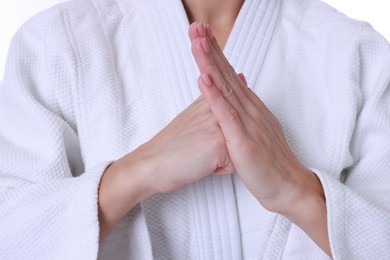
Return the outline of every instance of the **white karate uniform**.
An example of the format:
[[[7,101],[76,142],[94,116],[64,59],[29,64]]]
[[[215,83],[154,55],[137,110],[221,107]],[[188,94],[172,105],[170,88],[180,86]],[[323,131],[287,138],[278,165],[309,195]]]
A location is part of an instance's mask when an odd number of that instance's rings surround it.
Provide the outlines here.
[[[266,211],[249,192],[236,174],[225,176],[209,176],[169,194],[155,195],[130,211],[100,245],[97,203],[99,181],[107,165],[146,142],[200,95],[197,84],[198,70],[191,54],[188,33],[189,24],[181,0],[77,0],[58,5],[37,15],[25,24],[14,37],[0,91],[0,259],[170,259],[329,259],[303,231],[282,216]],[[390,45],[366,23],[352,20],[318,0],[245,0],[224,50],[227,57],[238,72],[245,72],[249,85],[281,122],[289,145],[301,162],[319,177],[325,191],[331,249],[334,259],[390,259]]]

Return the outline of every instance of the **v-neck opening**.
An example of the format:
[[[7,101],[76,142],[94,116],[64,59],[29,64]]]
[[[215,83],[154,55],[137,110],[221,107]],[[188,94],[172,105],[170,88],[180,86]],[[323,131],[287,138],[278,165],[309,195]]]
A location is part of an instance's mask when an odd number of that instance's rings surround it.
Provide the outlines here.
[[[227,46],[229,41],[231,41],[231,39],[232,33],[237,24],[237,21],[240,16],[242,16],[243,9],[245,8],[246,3],[250,2],[247,0],[248,1],[244,1],[236,17],[232,27],[230,31],[224,46],[223,51],[225,53],[226,46]],[[183,3],[183,1],[179,1],[181,6],[182,11],[184,14],[184,15],[186,18],[184,22],[185,24],[188,28],[190,27],[192,23],[190,21]]]
[[[192,56],[190,39],[188,35],[188,31],[190,24],[183,2],[180,0],[151,0],[144,3],[149,3],[149,9],[159,17],[157,18],[153,17],[155,20],[155,25],[159,27],[157,30],[157,34],[161,34],[158,30],[161,29],[165,33],[169,34],[171,36],[167,38],[158,37],[161,39],[156,41],[161,43],[165,40],[171,40],[172,44],[176,45],[177,49],[169,51],[171,55],[176,55],[178,51],[186,49],[186,51],[181,53],[180,58],[185,60],[184,62],[180,62],[181,71],[188,75],[187,76],[188,81],[185,87],[181,86],[182,91],[181,98],[176,98],[178,108],[183,109],[192,103],[200,94],[197,84],[197,78],[200,73],[196,63]],[[239,39],[236,38],[240,36],[237,32],[244,25],[245,19],[245,15],[251,7],[253,2],[258,0],[246,0],[241,7],[231,31],[227,40],[223,51],[228,60],[230,60],[230,54]],[[188,69],[187,61],[191,64],[192,69]],[[170,59],[172,59],[165,52],[163,55]],[[176,41],[172,41],[171,37],[176,37]],[[264,1],[275,1],[273,0],[261,0]],[[171,20],[175,20],[175,22],[169,21]],[[188,96],[190,91],[191,96]],[[183,99],[185,100],[183,104]]]
[[[259,83],[262,68],[265,61],[268,50],[272,42],[273,36],[277,29],[280,16],[280,12],[283,0],[245,0],[237,16],[224,48],[223,51],[226,57],[234,68],[240,72],[250,71],[255,73],[246,76],[249,82],[256,88]],[[169,12],[165,15],[174,17],[169,19],[175,19],[180,29],[175,31],[180,33],[185,40],[178,38],[177,45],[185,44],[190,53],[193,69],[192,73],[199,76],[199,71],[190,51],[191,49],[191,43],[188,34],[188,30],[190,23],[184,5],[181,0],[153,0],[153,4],[170,5],[170,11],[177,14],[173,16]],[[191,89],[193,96],[194,100],[200,93],[196,86]],[[256,61],[252,60],[256,57]],[[171,28],[166,28],[167,31]]]

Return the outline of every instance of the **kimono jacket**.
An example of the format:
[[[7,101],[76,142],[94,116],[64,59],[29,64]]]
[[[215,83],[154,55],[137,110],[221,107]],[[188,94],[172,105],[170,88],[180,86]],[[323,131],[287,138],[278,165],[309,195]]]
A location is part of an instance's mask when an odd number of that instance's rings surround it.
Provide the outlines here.
[[[108,236],[99,244],[98,189],[101,177],[108,165],[148,141],[200,95],[197,83],[199,73],[191,53],[188,34],[189,22],[182,2],[178,0],[76,0],[57,5],[37,15],[24,24],[14,37],[9,53],[5,75],[0,87],[0,259],[299,259],[330,259],[299,227],[282,216],[266,211],[244,185],[237,174],[219,176],[211,175],[169,194],[157,194],[131,209]],[[288,143],[297,158],[319,178],[325,193],[327,209],[327,223],[333,259],[390,259],[390,50],[388,42],[366,23],[352,20],[319,0],[245,0],[223,52],[237,71],[245,74],[249,85],[281,123]]]

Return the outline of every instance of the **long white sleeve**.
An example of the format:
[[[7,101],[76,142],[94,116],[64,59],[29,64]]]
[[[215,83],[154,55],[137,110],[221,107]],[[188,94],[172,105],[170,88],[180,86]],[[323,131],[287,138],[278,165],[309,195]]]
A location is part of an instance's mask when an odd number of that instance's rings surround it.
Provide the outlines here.
[[[99,230],[97,204],[97,193],[101,175],[110,162],[104,162],[89,169],[84,169],[73,111],[72,88],[76,81],[74,63],[72,52],[63,21],[63,16],[56,11],[51,11],[31,20],[15,36],[9,53],[5,77],[0,87],[0,259],[93,259],[97,258]]]
[[[390,49],[389,45],[382,37],[367,26],[362,26],[363,30],[356,36],[358,44],[353,45],[355,54],[355,58],[352,63],[354,67],[355,78],[359,85],[361,96],[356,98],[361,100],[361,106],[356,123],[350,146],[351,164],[342,175],[343,183],[320,169],[311,169],[317,174],[321,181],[325,191],[328,215],[328,224],[331,247],[334,259],[390,259],[390,253]]]

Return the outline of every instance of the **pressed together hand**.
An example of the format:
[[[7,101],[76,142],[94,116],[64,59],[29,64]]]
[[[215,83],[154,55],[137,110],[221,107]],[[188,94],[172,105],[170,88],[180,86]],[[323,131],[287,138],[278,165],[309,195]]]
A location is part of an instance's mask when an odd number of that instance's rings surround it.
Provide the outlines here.
[[[322,185],[316,176],[302,165],[291,151],[285,139],[282,127],[278,120],[267,108],[260,98],[253,93],[242,79],[234,70],[225,57],[210,27],[198,22],[191,24],[189,33],[192,44],[192,52],[202,75],[198,79],[200,91],[210,107],[222,130],[231,161],[237,173],[251,192],[266,209],[283,215],[304,230],[327,254],[331,255],[327,230],[326,205]]]
[[[235,168],[242,180],[263,206],[273,211],[281,212],[296,196],[300,196],[298,187],[304,179],[314,177],[295,157],[286,142],[280,123],[264,104],[246,85],[228,62],[218,44],[209,26],[205,26],[201,23],[195,23],[191,27],[189,32],[192,44],[192,51],[201,73],[199,84],[202,94],[216,117],[224,135],[229,154]]]
[[[170,192],[204,177],[212,173],[223,174],[237,173],[249,190],[266,209],[282,214],[298,225],[330,255],[326,223],[326,206],[322,187],[316,176],[302,165],[291,151],[285,139],[281,125],[261,100],[247,86],[245,77],[236,73],[225,57],[209,26],[196,21],[189,29],[193,55],[201,72],[198,82],[202,95],[151,140],[112,164],[106,171],[101,182],[99,201],[99,219],[101,227],[101,239],[105,236],[126,212],[140,202],[153,194]]]
[[[235,170],[230,159],[223,134],[215,117],[202,96],[181,113],[166,127],[151,140],[139,148],[143,153],[145,157],[150,159],[145,161],[149,168],[149,173],[155,178],[159,180],[156,184],[155,190],[162,193],[170,192],[202,178],[211,173],[233,173]]]

